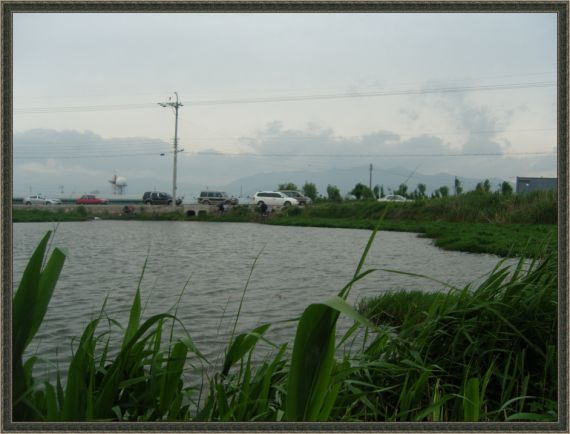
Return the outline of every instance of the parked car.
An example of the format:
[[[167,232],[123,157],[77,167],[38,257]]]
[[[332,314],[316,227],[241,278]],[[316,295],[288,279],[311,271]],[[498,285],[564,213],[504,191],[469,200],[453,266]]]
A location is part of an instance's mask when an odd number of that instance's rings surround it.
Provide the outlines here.
[[[172,205],[172,196],[167,193],[163,192],[145,192],[142,199],[144,204],[155,205]],[[176,198],[176,205],[180,205],[182,202],[182,198]]]
[[[48,198],[40,194],[35,194],[37,195],[31,195],[23,199],[23,203],[27,205],[37,204],[48,205],[59,205],[62,203],[61,200],[57,199]]]
[[[226,203],[230,205],[238,205],[238,199],[234,197],[229,197],[226,192],[222,191],[214,191],[208,190],[206,191],[201,191],[198,199],[198,203],[206,205],[218,204],[222,203]]]
[[[388,196],[381,198],[378,199],[379,202],[406,202],[410,201],[410,200],[400,195],[388,195]]]
[[[108,200],[104,198],[99,198],[92,194],[86,194],[88,195],[84,195],[77,199],[75,201],[76,204],[108,204]]]
[[[253,196],[253,200],[256,205],[260,206],[264,203],[269,206],[298,206],[299,202],[297,199],[290,197],[285,194],[281,192],[269,191],[264,191],[262,192],[258,192]]]
[[[279,192],[283,193],[290,197],[294,198],[299,201],[300,206],[301,205],[308,205],[312,204],[312,200],[298,191],[292,190],[279,190]]]

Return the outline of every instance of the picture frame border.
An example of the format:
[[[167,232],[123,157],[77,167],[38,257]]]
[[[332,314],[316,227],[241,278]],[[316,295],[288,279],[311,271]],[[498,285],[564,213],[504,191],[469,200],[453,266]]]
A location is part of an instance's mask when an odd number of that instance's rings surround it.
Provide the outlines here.
[[[331,1],[277,1],[273,0],[253,1],[51,1],[8,1],[1,1],[1,134],[2,142],[0,150],[1,168],[0,190],[1,232],[0,236],[2,293],[1,304],[1,381],[2,409],[0,415],[2,432],[75,432],[90,431],[119,432],[124,431],[163,432],[167,431],[216,432],[374,432],[378,431],[409,432],[567,432],[568,428],[568,244],[568,169],[569,165],[568,142],[568,15],[569,3],[565,1]],[[11,380],[11,302],[13,282],[12,277],[12,246],[13,138],[12,134],[13,118],[12,110],[13,98],[13,15],[19,13],[55,13],[63,13],[328,13],[553,13],[557,14],[558,91],[557,100],[558,128],[558,277],[559,297],[558,314],[559,328],[558,345],[559,393],[557,422],[522,422],[476,423],[442,422],[438,423],[378,422],[325,423],[291,422],[152,422],[115,422],[111,423],[65,422],[58,423],[28,422],[12,422],[11,416]]]

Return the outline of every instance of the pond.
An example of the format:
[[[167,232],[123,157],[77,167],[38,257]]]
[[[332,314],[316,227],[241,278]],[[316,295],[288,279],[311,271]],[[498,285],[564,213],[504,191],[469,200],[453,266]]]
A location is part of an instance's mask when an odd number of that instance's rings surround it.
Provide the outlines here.
[[[107,296],[107,315],[125,325],[136,289],[142,275],[141,292],[144,317],[163,312],[177,305],[177,315],[191,335],[197,347],[212,361],[219,358],[226,345],[244,289],[247,285],[237,329],[245,332],[265,323],[274,323],[267,336],[276,343],[293,341],[296,324],[283,321],[298,317],[310,303],[324,301],[334,296],[352,277],[371,232],[366,230],[274,226],[248,223],[106,221],[95,220],[86,222],[67,222],[58,224],[52,246],[65,249],[67,259],[42,326],[28,350],[55,362],[67,364],[73,337],[75,345],[87,323],[98,314]],[[481,278],[501,259],[492,255],[445,251],[435,247],[430,239],[422,238],[413,233],[379,232],[370,251],[364,268],[390,269],[421,274],[460,287]],[[360,299],[394,289],[443,290],[444,286],[426,279],[383,271],[375,271],[354,285],[348,300],[354,307]],[[16,289],[29,257],[46,231],[55,228],[55,223],[22,223],[13,225],[13,276]],[[184,294],[179,296],[188,281]]]

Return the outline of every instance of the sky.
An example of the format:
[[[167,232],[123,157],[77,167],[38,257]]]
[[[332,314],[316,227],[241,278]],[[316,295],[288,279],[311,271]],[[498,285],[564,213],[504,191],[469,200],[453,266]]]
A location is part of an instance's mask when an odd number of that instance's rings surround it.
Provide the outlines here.
[[[445,173],[474,178],[498,177],[514,183],[516,176],[556,176],[557,122],[557,15],[546,13],[359,13],[185,14],[19,13],[14,15],[13,104],[13,165],[15,198],[31,193],[76,195],[97,191],[103,196],[111,195],[109,180],[115,175],[127,178],[127,193],[136,196],[147,190],[172,191],[174,110],[158,105],[178,95],[183,105],[179,108],[177,181],[179,195],[194,196],[200,189],[220,187],[252,174],[306,171],[309,182],[311,173],[374,165],[375,177],[394,167],[429,174]]]

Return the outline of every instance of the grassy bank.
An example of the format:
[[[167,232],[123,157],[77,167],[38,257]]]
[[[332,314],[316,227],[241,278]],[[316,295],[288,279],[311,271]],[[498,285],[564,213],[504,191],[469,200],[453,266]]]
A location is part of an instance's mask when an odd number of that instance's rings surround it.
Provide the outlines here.
[[[531,257],[546,251],[556,251],[557,245],[557,227],[553,225],[537,225],[507,224],[497,225],[478,223],[458,223],[387,220],[383,222],[382,230],[392,231],[413,232],[419,233],[426,237],[434,239],[435,245],[443,249],[477,253],[489,253],[504,256],[526,256]],[[295,226],[305,226],[362,229],[373,229],[375,221],[371,219],[339,218],[291,217],[279,217],[268,220],[268,224]]]
[[[488,193],[470,192],[455,196],[433,199],[421,199],[399,204],[371,201],[353,201],[341,203],[335,203],[325,202],[303,210],[299,214],[305,217],[328,218],[351,218],[376,220],[389,207],[386,219],[404,221],[426,221],[506,224],[557,224],[557,197],[554,191],[538,191],[529,194],[519,195],[503,195],[499,193]]]
[[[22,209],[12,208],[12,221],[15,223],[40,222],[53,222],[76,221],[86,221],[93,218],[84,207],[78,207],[76,210],[66,212],[61,210],[56,211],[37,209]]]
[[[436,296],[401,293],[383,296],[360,307],[360,313],[345,302],[353,283],[374,271],[361,268],[377,231],[373,232],[352,279],[332,299],[309,305],[298,320],[295,340],[279,346],[259,364],[252,364],[258,343],[272,324],[264,324],[246,333],[236,333],[241,303],[236,308],[236,319],[219,368],[205,359],[176,316],[176,310],[142,319],[140,291],[137,287],[126,327],[107,317],[104,304],[99,315],[91,321],[75,344],[64,382],[59,375],[55,382],[39,382],[34,378],[36,356],[24,360],[24,353],[40,326],[65,261],[65,255],[57,248],[43,267],[49,232],[32,255],[13,300],[12,323],[13,413],[15,420],[42,421],[405,421],[555,421],[557,417],[557,375],[556,342],[557,282],[556,263],[551,256],[511,271],[499,265],[479,287],[454,289]],[[203,371],[203,384],[195,389],[183,383],[184,371],[197,368]],[[355,323],[341,339],[336,339],[336,323],[340,314],[352,319]],[[109,351],[111,338],[120,343],[118,352]],[[365,339],[352,343],[358,331]]]
[[[258,222],[279,225],[366,229],[372,229],[381,215],[385,214],[384,230],[416,232],[433,239],[436,246],[444,249],[478,253],[489,253],[504,256],[514,255],[531,257],[545,251],[551,252],[557,250],[557,202],[554,192],[537,192],[526,195],[503,195],[495,193],[484,193],[470,192],[457,196],[435,199],[426,199],[400,204],[371,201],[353,201],[342,203],[324,202],[310,207],[285,209],[267,218],[262,218],[256,210],[246,206],[234,207],[225,215],[213,214],[189,217],[180,212],[159,213],[153,212],[113,215],[103,212],[97,216],[102,219],[131,220],[205,221],[216,222]],[[13,209],[13,222],[88,220],[94,217],[85,208],[73,212]]]

